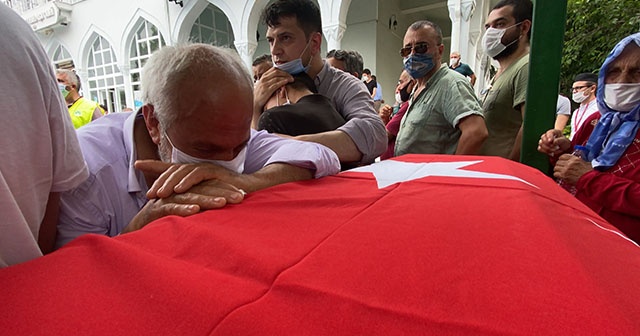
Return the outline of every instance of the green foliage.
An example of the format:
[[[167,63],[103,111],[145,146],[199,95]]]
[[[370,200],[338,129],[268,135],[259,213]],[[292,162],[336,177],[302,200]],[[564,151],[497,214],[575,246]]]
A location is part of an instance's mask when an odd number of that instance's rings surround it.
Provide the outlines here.
[[[602,63],[615,44],[623,38],[640,30],[640,6],[638,0],[567,0],[567,19],[565,31],[563,55],[561,63],[561,91],[571,97],[570,89],[575,75],[584,72],[590,72],[597,73]]]

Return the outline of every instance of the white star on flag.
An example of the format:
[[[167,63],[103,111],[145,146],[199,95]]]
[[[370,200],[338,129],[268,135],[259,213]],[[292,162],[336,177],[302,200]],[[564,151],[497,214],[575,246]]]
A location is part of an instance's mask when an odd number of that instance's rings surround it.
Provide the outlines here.
[[[374,164],[349,170],[351,172],[372,172],[377,180],[378,188],[381,189],[394,184],[418,179],[429,176],[456,177],[494,179],[502,179],[518,181],[539,189],[538,187],[530,183],[515,176],[459,169],[461,168],[482,162],[482,160],[474,161],[444,162],[418,163],[414,163],[391,160],[385,160]]]

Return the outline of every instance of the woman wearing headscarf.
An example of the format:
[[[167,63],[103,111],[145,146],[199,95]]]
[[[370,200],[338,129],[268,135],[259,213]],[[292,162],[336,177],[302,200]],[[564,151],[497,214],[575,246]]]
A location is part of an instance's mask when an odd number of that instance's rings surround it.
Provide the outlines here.
[[[576,197],[635,241],[640,243],[640,133],[638,132],[640,123],[640,32],[625,38],[617,44],[605,60],[599,72],[596,97],[601,116],[594,128],[584,127],[577,133],[572,142],[550,130],[541,136],[538,151],[558,159],[554,167],[554,176],[576,187]],[[586,160],[570,154],[574,146],[584,144],[586,148]]]

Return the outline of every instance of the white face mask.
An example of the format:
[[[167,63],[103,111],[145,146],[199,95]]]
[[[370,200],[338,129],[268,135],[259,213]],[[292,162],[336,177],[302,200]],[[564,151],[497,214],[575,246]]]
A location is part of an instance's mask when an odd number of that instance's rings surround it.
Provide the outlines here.
[[[218,160],[203,159],[194,157],[188,154],[181,151],[175,147],[166,133],[165,132],[165,136],[169,143],[172,147],[171,154],[171,163],[208,163],[220,166],[234,172],[241,174],[244,170],[244,166],[246,158],[247,149],[246,145],[238,154],[235,158],[230,161]]]
[[[494,58],[507,48],[509,46],[519,40],[516,39],[507,45],[504,45],[501,40],[505,33],[507,29],[514,27],[522,23],[522,22],[516,24],[506,28],[502,29],[493,28],[491,27],[487,28],[482,40],[482,44],[485,52],[489,57]]]
[[[581,91],[575,92],[572,94],[572,99],[574,102],[579,104],[586,100],[589,97],[584,95],[585,91]]]
[[[457,58],[451,58],[450,61],[450,66],[454,66],[458,65],[459,61],[459,59]]]
[[[612,109],[619,112],[629,112],[640,104],[640,83],[615,83],[611,84],[605,84],[604,93],[604,102]]]
[[[395,99],[397,103],[401,103],[402,101],[401,94],[398,92],[396,92],[395,95]]]
[[[290,105],[291,103],[288,97],[288,94],[285,88],[283,88],[285,94],[286,100],[286,101],[282,104],[279,103],[279,94],[276,94],[276,98],[277,106]]]

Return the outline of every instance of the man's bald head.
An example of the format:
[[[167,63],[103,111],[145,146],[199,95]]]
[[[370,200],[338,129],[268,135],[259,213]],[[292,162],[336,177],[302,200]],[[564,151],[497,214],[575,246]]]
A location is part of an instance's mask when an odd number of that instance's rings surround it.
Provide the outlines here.
[[[185,44],[176,46],[167,46],[154,53],[144,67],[141,80],[144,102],[154,106],[155,114],[162,126],[167,127],[178,117],[183,118],[188,116],[184,115],[179,116],[177,107],[179,102],[189,102],[192,98],[193,90],[208,90],[208,97],[224,101],[224,96],[216,97],[224,94],[225,88],[234,88],[247,93],[248,99],[252,99],[252,80],[244,65],[236,54],[232,50],[206,44]]]

